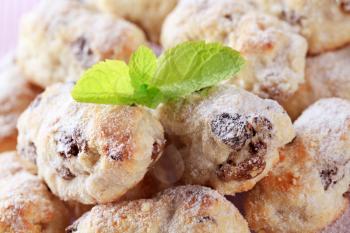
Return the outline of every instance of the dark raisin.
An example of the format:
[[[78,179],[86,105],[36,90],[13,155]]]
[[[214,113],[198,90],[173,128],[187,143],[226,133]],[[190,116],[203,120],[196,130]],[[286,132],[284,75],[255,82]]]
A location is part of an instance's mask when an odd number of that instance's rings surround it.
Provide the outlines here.
[[[58,175],[62,178],[66,180],[71,180],[75,178],[76,176],[66,167],[63,166],[59,168],[56,168],[56,171]]]
[[[338,168],[336,166],[332,166],[332,167],[322,170],[321,171],[320,173],[321,181],[324,187],[324,190],[327,191],[332,183],[334,182],[333,180],[335,176],[336,176],[338,172]]]
[[[94,64],[94,60],[93,56],[94,54],[92,50],[89,46],[87,41],[85,37],[82,36],[80,37],[72,43],[72,51],[73,53],[83,66],[84,68],[88,68]]]
[[[257,133],[259,133],[259,136],[263,138],[271,138],[272,136],[271,131],[272,133],[273,128],[272,124],[267,118],[259,116],[260,117],[253,117],[252,122],[254,130]]]
[[[343,194],[344,197],[350,199],[350,184],[349,187],[348,191]]]
[[[232,21],[232,16],[229,14],[225,14],[224,17],[226,19]]]
[[[129,158],[131,153],[126,145],[124,144],[116,143],[118,144],[108,144],[104,146],[104,153],[113,160],[118,161],[123,161]]]
[[[227,163],[219,165],[219,167],[217,171],[217,175],[220,179],[224,181],[239,180],[246,180],[251,179],[261,174],[264,170],[266,166],[266,162],[264,161],[263,157],[259,156],[258,156],[247,159],[240,163],[235,165],[227,164]]]
[[[251,124],[245,118],[238,114],[232,115],[228,113],[223,113],[216,116],[211,122],[211,130],[221,141],[235,150],[240,150],[245,144],[247,140],[253,137],[254,130]]]
[[[350,1],[348,0],[338,0],[338,3],[341,10],[345,13],[350,13]]]
[[[80,131],[78,130],[74,130],[72,134],[62,133],[59,138],[57,144],[58,142],[58,152],[61,157],[65,158],[76,157],[82,151],[86,151],[87,149],[87,142],[82,136]]]
[[[267,147],[266,143],[260,140],[256,142],[253,142],[249,143],[249,152],[253,155],[257,155],[261,156],[265,155],[267,151]]]
[[[21,148],[20,152],[21,156],[22,156],[27,159],[36,164],[37,150],[36,146],[35,145],[32,141],[29,141],[28,145],[26,147],[22,148]]]
[[[209,222],[216,223],[216,221],[213,217],[209,216],[199,216],[198,218],[198,222],[201,223],[207,223]]]
[[[281,17],[292,25],[301,25],[302,23],[302,19],[303,21],[304,17],[294,11],[288,11],[288,12],[283,10],[282,13]]]

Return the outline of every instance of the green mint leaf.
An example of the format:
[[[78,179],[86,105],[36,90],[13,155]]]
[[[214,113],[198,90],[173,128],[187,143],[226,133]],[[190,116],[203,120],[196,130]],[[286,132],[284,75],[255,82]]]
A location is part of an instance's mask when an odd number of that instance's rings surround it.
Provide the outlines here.
[[[112,60],[106,60],[108,61],[101,62],[95,65],[91,68],[86,71],[77,83],[74,88],[72,92],[72,96],[76,101],[81,102],[104,104],[125,104],[129,105],[134,103],[134,89],[131,83],[131,79],[129,75],[129,68],[125,62]]]
[[[219,82],[232,77],[238,72],[244,63],[244,60],[237,51],[217,43],[193,42],[186,42],[168,50],[159,58],[157,70],[154,79],[152,79],[151,84],[159,89],[168,99],[172,99],[188,95],[203,88],[217,84]]]
[[[218,43],[192,42],[186,42],[175,47],[165,52],[158,60],[152,50],[143,46],[138,49],[132,56],[130,60],[129,67],[125,62],[109,60],[99,63],[88,69],[77,83],[72,92],[72,96],[76,101],[81,102],[104,104],[121,104],[128,105],[137,104],[146,106],[152,108],[156,108],[160,103],[185,96],[202,89],[216,84],[221,81],[232,77],[238,72],[244,63],[243,59],[238,52],[222,45]]]
[[[131,82],[135,89],[145,84],[148,84],[149,82],[153,77],[156,71],[157,65],[157,58],[153,51],[145,46],[140,46],[133,54],[129,62],[129,73],[131,78],[132,76]]]

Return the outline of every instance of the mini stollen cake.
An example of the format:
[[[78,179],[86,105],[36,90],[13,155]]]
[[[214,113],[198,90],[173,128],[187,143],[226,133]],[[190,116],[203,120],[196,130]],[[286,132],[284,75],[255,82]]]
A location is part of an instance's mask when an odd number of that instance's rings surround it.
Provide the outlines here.
[[[37,177],[31,173],[36,171],[32,164],[24,160],[14,152],[0,154],[0,232],[9,233],[61,233],[69,223],[69,219],[70,215],[68,210],[64,204],[51,194],[45,184]]]
[[[305,75],[305,83],[301,85],[296,93],[292,96],[284,101],[280,103],[286,110],[292,119],[296,119],[301,113],[305,109],[310,105],[318,100],[318,99],[332,97],[338,97],[350,100],[350,46],[348,46],[338,50],[323,53],[317,56],[309,57],[307,59]]]
[[[84,5],[76,1],[65,0],[57,1],[44,0],[29,14],[23,18],[21,28],[18,52],[18,62],[29,80],[43,87],[46,87],[54,83],[74,80],[75,82],[79,78],[83,71],[99,61],[107,59],[117,59],[128,60],[131,53],[141,45],[146,43],[144,34],[138,27],[120,18],[117,18],[85,8]]]
[[[16,146],[17,136],[17,131],[16,126],[18,117],[27,107],[31,102],[39,93],[41,89],[30,83],[24,78],[17,65],[15,59],[15,58],[12,54],[0,60],[0,131],[0,152],[5,151],[11,150],[15,150]]]
[[[56,84],[46,89],[23,114],[18,123],[19,136],[18,141],[18,152],[24,157],[37,164],[39,176],[43,178],[54,194],[67,201],[76,201],[85,204],[105,203],[115,201],[121,197],[140,182],[151,166],[155,163],[162,153],[165,144],[163,129],[161,125],[148,110],[140,107],[104,105],[78,103],[73,100],[70,93],[74,84]]]
[[[280,105],[276,101],[262,99],[246,91],[230,85],[221,85],[194,94],[180,101],[166,104],[160,107],[158,111],[159,118],[170,140],[175,144],[182,156],[184,167],[182,182],[186,184],[194,184],[207,185],[226,195],[232,195],[238,192],[246,191],[250,189],[269,172],[278,160],[278,149],[293,139],[295,135],[290,118]]]
[[[319,100],[305,111],[294,124],[297,135],[294,141],[285,147],[280,154],[280,162],[267,177],[257,184],[253,190],[249,193],[245,203],[245,216],[252,230],[258,232],[311,233],[318,232],[337,220],[349,206],[349,200],[346,194],[349,190],[350,178],[350,101],[337,98]]]
[[[206,1],[198,0],[182,0],[178,4],[174,11],[168,16],[163,26],[162,39],[162,44],[166,49],[179,43],[190,40],[203,40],[211,42],[220,42],[239,51],[246,60],[245,68],[231,81],[264,98],[270,98],[279,101],[284,100],[295,93],[304,80],[304,74],[307,46],[306,40],[301,36],[287,23],[272,15],[267,14],[259,10],[259,5],[252,1],[216,0],[210,0]]]
[[[208,188],[197,186],[182,186],[169,189],[159,194],[154,199],[145,199],[120,203],[95,206],[92,210],[84,215],[68,228],[66,229],[66,233],[85,233],[102,232],[100,233],[114,232],[133,233],[137,232],[162,233],[162,232],[175,233],[249,233],[249,229],[247,223],[236,208],[227,200],[217,192]]]

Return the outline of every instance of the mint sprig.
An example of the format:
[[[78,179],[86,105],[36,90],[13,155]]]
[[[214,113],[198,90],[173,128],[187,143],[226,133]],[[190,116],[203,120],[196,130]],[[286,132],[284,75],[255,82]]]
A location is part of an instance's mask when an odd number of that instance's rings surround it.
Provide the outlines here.
[[[239,71],[244,63],[244,60],[237,51],[217,43],[193,42],[186,42],[168,50],[157,59],[152,50],[142,45],[132,56],[128,66],[124,61],[108,60],[96,64],[85,72],[72,91],[72,96],[76,101],[89,103],[130,105],[134,104],[143,105],[152,108],[156,108],[160,103],[186,96],[194,92],[216,84],[221,81],[231,78]]]

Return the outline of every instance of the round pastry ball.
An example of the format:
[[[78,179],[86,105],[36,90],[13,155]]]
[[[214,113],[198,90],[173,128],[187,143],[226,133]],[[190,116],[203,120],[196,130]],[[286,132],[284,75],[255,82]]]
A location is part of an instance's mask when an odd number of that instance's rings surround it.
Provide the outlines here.
[[[159,194],[154,199],[145,199],[128,202],[96,206],[70,226],[66,231],[70,233],[91,232],[156,232],[197,233],[249,233],[248,225],[237,209],[227,200],[217,192],[208,188],[197,186],[181,186],[169,189]]]
[[[64,204],[50,193],[43,181],[31,173],[35,171],[35,167],[31,164],[21,158],[14,152],[0,154],[0,232],[13,233],[61,233],[69,223],[70,215],[68,210]]]
[[[306,108],[313,103],[322,98],[337,97],[350,100],[350,45],[341,49],[323,53],[319,55],[310,57],[307,58],[305,76],[305,83],[301,85],[295,94],[281,103],[293,120],[296,119],[301,113]]]
[[[350,102],[339,98],[331,98],[318,101],[306,110],[297,120],[294,125],[297,133],[297,138],[280,152],[280,163],[249,193],[245,203],[245,215],[252,230],[259,232],[279,232],[292,233],[303,232],[307,233],[318,232],[334,222],[349,207],[349,200],[346,194],[349,190],[350,178]]]
[[[107,59],[118,59],[127,61],[134,50],[146,42],[144,34],[141,30],[130,22],[88,9],[78,1],[62,0],[64,1],[54,1],[44,0],[30,13],[23,18],[20,33],[18,53],[18,62],[29,80],[43,87],[46,87],[57,82],[76,81],[80,77],[84,70],[98,62]]]
[[[34,85],[28,82],[20,71],[16,63],[15,57],[11,54],[0,61],[0,131],[0,152],[4,151],[15,150],[16,146],[17,136],[17,131],[16,126],[18,117],[22,113],[41,90],[41,89]]]
[[[140,182],[150,167],[155,163],[162,153],[165,143],[162,126],[152,115],[148,110],[140,107],[103,105],[79,103],[73,100],[70,93],[74,84],[57,84],[46,89],[44,93],[37,98],[21,117],[18,124],[19,133],[18,142],[18,150],[21,155],[37,164],[39,176],[44,179],[52,191],[63,200],[76,201],[86,204],[106,203],[117,200]]]
[[[184,167],[182,182],[186,184],[197,184],[211,186],[222,194],[229,195],[249,190],[271,170],[278,160],[278,149],[283,146],[294,138],[294,132],[290,118],[276,101],[262,99],[246,91],[230,85],[222,85],[193,94],[180,101],[164,105],[158,110],[159,118],[170,140],[175,144],[182,156]]]

